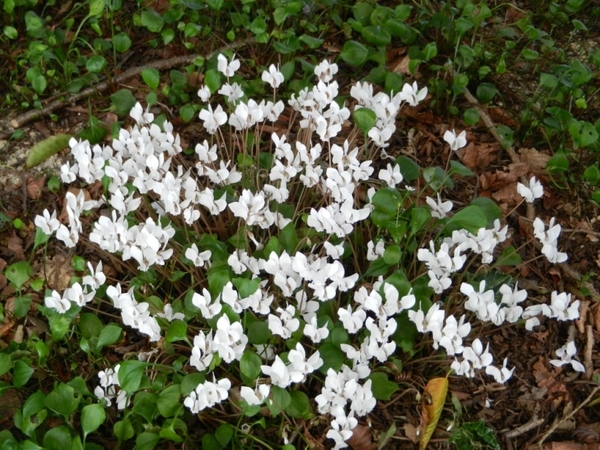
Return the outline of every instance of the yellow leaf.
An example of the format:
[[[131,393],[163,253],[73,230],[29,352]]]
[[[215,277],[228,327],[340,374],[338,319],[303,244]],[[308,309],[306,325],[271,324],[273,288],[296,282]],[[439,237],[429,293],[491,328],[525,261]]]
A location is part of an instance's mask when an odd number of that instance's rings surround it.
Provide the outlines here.
[[[421,434],[419,449],[424,450],[429,442],[432,436],[442,412],[446,397],[448,388],[448,378],[434,378],[429,381],[424,390],[421,417],[421,422],[419,427]]]

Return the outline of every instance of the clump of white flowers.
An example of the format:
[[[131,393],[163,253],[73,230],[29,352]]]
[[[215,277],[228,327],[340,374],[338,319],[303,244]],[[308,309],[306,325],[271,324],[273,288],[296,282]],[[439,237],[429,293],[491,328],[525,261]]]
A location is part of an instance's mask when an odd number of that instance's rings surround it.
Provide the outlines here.
[[[550,306],[544,303],[523,308],[528,293],[506,283],[495,292],[482,281],[476,285],[464,282],[459,286],[465,313],[458,318],[444,310],[441,301],[424,310],[412,290],[403,293],[381,275],[369,284],[356,273],[350,273],[342,261],[353,232],[375,210],[371,201],[378,188],[412,190],[405,182],[400,164],[390,162],[374,176],[375,170],[364,149],[385,149],[396,129],[396,118],[404,104],[415,106],[427,96],[427,90],[407,83],[398,94],[375,93],[370,83],[357,83],[349,89],[354,107],[338,102],[337,65],[324,60],[314,68],[318,83],[292,96],[288,103],[298,119],[295,140],[274,131],[266,142],[273,160],[267,174],[244,180],[244,168],[237,167],[233,149],[222,142],[224,127],[243,143],[249,130],[260,130],[266,122],[275,123],[286,106],[283,102],[247,99],[239,83],[230,83],[241,63],[219,54],[216,67],[227,79],[219,91],[224,104],[216,104],[211,90],[204,86],[197,92],[204,105],[198,116],[212,140],[196,144],[194,164],[181,164],[181,142],[168,121],[158,128],[151,113],[138,104],[130,111],[135,123],[129,130],[122,129],[111,145],[91,145],[86,141],[69,141],[74,162],[61,168],[61,179],[68,184],[79,178],[88,183],[104,182],[106,193],[98,202],[67,192],[65,225],[46,210],[34,222],[45,234],[53,234],[69,248],[76,245],[83,230],[81,215],[95,209],[88,241],[126,261],[133,260],[140,272],[169,264],[176,255],[192,271],[211,271],[217,255],[197,242],[175,245],[176,223],[201,228],[209,217],[238,224],[249,244],[231,251],[220,266],[236,276],[211,293],[204,282],[194,286],[189,298],[203,326],[191,340],[189,366],[208,375],[217,361],[225,366],[237,363],[250,350],[247,324],[231,317],[248,313],[265,324],[270,334],[269,344],[260,346],[262,378],[252,385],[236,386],[247,405],[272,405],[271,391],[303,383],[325,363],[318,344],[327,339],[335,323],[351,336],[352,341],[339,345],[346,359],[339,369],[327,368],[325,380],[315,400],[319,412],[333,417],[328,435],[337,448],[344,448],[359,420],[377,406],[369,377],[377,363],[384,364],[395,354],[399,314],[407,314],[419,332],[431,334],[435,350],[441,347],[453,360],[454,373],[472,378],[481,369],[500,384],[509,380],[515,368],[494,366],[489,344],[470,336],[473,321],[501,324],[525,319],[528,330],[539,323],[538,315],[569,321],[578,317],[578,301],[571,302],[570,294],[553,292]],[[496,220],[492,227],[472,231],[457,229],[448,238],[432,240],[415,254],[426,270],[427,284],[436,295],[448,290],[473,254],[484,264],[492,264],[497,246],[506,240],[508,227]],[[122,323],[159,342],[163,334],[160,324],[187,318],[167,304],[159,311],[137,295],[136,288],[115,283],[106,287],[106,296],[121,313]],[[106,282],[101,263],[63,293],[50,292],[44,305],[60,313],[89,304]],[[214,371],[212,381],[201,382],[183,401],[194,415],[228,399],[232,383],[225,373],[217,380]],[[266,253],[263,229],[275,237],[302,220],[323,243],[306,240],[309,251],[288,249]],[[377,118],[361,148],[344,132],[353,110],[369,108]],[[94,392],[108,405],[115,398],[121,410],[127,403],[127,394],[118,390],[117,367],[100,372],[100,384]],[[551,262],[563,262],[567,255],[556,250],[560,226],[551,221],[548,230],[536,218],[535,235],[543,245],[543,252]],[[425,201],[434,220],[445,221],[455,206],[438,193]],[[380,236],[366,242],[364,259],[374,262],[385,258],[389,241]],[[275,90],[285,81],[280,70],[272,64],[261,78]],[[466,146],[466,132],[447,131],[443,137],[453,151]],[[570,363],[579,371],[570,342],[551,363],[558,365]],[[303,211],[285,212],[290,203],[296,208],[299,195],[317,198],[319,202]],[[529,187],[518,187],[526,201],[541,197],[541,186],[533,178]],[[334,315],[322,323],[319,312],[325,302],[332,302]],[[283,354],[275,354],[271,344],[296,339]],[[142,208],[149,208],[143,221],[136,213]],[[240,287],[242,282],[251,283],[253,290]]]

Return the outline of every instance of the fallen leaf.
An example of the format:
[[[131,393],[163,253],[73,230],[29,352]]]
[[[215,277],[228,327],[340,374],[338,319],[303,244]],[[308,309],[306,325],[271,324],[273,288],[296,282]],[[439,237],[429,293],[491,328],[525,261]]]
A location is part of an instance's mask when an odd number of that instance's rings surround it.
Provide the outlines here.
[[[528,166],[523,163],[511,163],[506,169],[502,171],[486,172],[480,175],[480,184],[482,189],[496,191],[511,183],[517,182],[520,178],[520,177],[528,173]]]
[[[434,432],[442,412],[448,389],[448,378],[435,378],[430,380],[425,387],[422,399],[421,422],[419,428],[421,431],[420,450],[425,450]]]
[[[39,198],[45,183],[45,176],[40,176],[42,177],[32,178],[32,177],[27,179],[26,187],[27,193],[28,198],[34,200]]]
[[[403,429],[406,437],[410,439],[413,443],[417,443],[419,440],[419,432],[417,427],[412,424],[408,422],[404,424]]]
[[[528,165],[530,169],[530,171],[536,174],[544,173],[547,166],[550,156],[537,150],[533,148],[520,148],[519,153],[521,162],[522,162]]]
[[[377,446],[372,440],[372,435],[370,427],[364,425],[358,424],[352,431],[353,433],[350,439],[346,441],[349,446],[354,450],[376,450]]]
[[[463,163],[470,169],[474,171],[479,171],[483,169],[488,168],[491,163],[497,159],[497,153],[501,146],[497,143],[477,144],[470,142],[466,147],[458,151],[457,154]]]

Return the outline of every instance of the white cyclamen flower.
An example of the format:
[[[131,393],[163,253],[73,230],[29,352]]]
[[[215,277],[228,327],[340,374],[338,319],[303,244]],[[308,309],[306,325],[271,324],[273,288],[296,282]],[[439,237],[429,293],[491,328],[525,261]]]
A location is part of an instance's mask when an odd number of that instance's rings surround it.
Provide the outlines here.
[[[232,58],[231,62],[227,63],[227,59],[223,54],[219,54],[217,58],[218,62],[218,66],[217,67],[219,72],[220,72],[228,78],[234,75],[239,68],[240,64],[239,60],[235,60],[235,54]]]
[[[517,184],[517,190],[520,195],[524,198],[527,203],[533,203],[535,199],[542,197],[544,192],[542,184],[533,176],[529,181],[529,186],[525,186],[524,184],[520,183]]]
[[[228,398],[228,392],[231,387],[230,379],[224,378],[215,383],[208,381],[204,383],[200,383],[190,395],[184,399],[184,405],[190,409],[192,413],[196,414],[203,410],[223,401]]]
[[[447,130],[442,138],[449,144],[452,151],[456,151],[461,148],[463,148],[467,144],[466,135],[466,131],[463,131],[457,136],[455,130]]]
[[[284,76],[279,70],[278,66],[271,64],[268,69],[269,70],[262,73],[262,80],[267,83],[271,85],[272,88],[276,89],[284,80]]]

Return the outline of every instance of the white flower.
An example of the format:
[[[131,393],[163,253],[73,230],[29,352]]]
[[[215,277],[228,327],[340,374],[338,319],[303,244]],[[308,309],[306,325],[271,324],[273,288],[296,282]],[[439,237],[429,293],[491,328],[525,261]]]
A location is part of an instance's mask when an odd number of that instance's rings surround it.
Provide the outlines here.
[[[203,85],[198,91],[197,96],[204,102],[208,102],[209,98],[210,100],[211,94],[210,89],[205,85]]]
[[[303,330],[303,334],[311,339],[313,343],[318,343],[329,336],[329,331],[326,323],[322,328],[318,328],[316,315],[313,315],[310,320],[306,324]]]
[[[228,63],[226,57],[220,53],[217,58],[218,62],[217,68],[219,72],[220,72],[229,78],[229,77],[233,76],[240,66],[240,61],[235,59],[235,54],[232,58],[231,62]]]
[[[315,75],[319,78],[320,81],[327,83],[332,80],[334,75],[338,72],[338,68],[337,64],[333,63],[329,63],[327,60],[323,60],[322,62],[315,67],[314,71]]]
[[[236,101],[244,96],[244,93],[241,86],[237,83],[230,84],[228,83],[224,83],[219,90],[218,93],[226,97],[228,102],[234,105]]]
[[[342,322],[343,327],[350,333],[352,334],[356,333],[361,330],[362,327],[366,318],[366,313],[364,309],[358,309],[353,312],[351,305],[347,305],[347,309],[339,308],[338,311],[338,316]]]
[[[212,106],[209,104],[207,109],[200,110],[199,117],[203,122],[204,126],[209,134],[215,134],[218,128],[222,125],[227,122],[227,114],[223,110],[220,104],[213,112]]]
[[[225,400],[228,398],[228,392],[231,387],[230,379],[224,378],[216,382],[207,381],[204,383],[200,383],[190,395],[184,399],[184,405],[190,409],[193,414],[197,414],[201,411]]]
[[[507,367],[507,358],[505,358],[501,369],[491,365],[486,367],[486,374],[494,377],[495,381],[498,383],[503,384],[510,379],[515,369],[515,367],[509,370]]]
[[[265,365],[261,365],[261,369],[264,374],[270,377],[273,384],[282,388],[285,388],[291,384],[292,380],[288,368],[278,355],[277,355],[272,365],[270,366]]]
[[[166,319],[168,322],[172,322],[174,320],[184,320],[185,318],[184,314],[182,313],[175,313],[174,314],[173,309],[171,304],[165,304],[163,310],[163,312],[155,314],[158,318],[159,317]]]
[[[187,249],[185,253],[185,257],[190,260],[191,260],[195,267],[202,267],[206,264],[209,265],[211,256],[212,254],[210,250],[207,250],[201,253],[200,253],[198,248],[194,242],[192,246]]]
[[[564,346],[558,349],[555,353],[561,359],[555,360],[550,360],[550,363],[555,366],[558,367],[562,366],[566,364],[571,364],[574,370],[581,372],[585,372],[585,366],[579,362],[573,359],[573,358],[577,353],[575,342],[572,340],[567,342]]]
[[[463,131],[457,136],[455,130],[447,130],[444,134],[443,139],[449,144],[452,151],[456,151],[461,148],[463,148],[467,144],[466,135],[466,131]]]
[[[240,389],[240,395],[244,401],[246,401],[250,405],[259,405],[263,403],[268,397],[270,392],[270,385],[266,384],[260,384],[254,389],[243,385]]]
[[[439,191],[437,194],[437,201],[427,195],[426,199],[426,203],[430,206],[431,210],[431,216],[437,218],[442,219],[446,217],[447,213],[452,210],[453,204],[451,201],[442,202]]]
[[[426,97],[428,91],[427,87],[426,87],[418,91],[418,86],[416,80],[412,85],[408,84],[409,83],[404,84],[403,88],[399,95],[402,100],[408,102],[411,106],[415,106]]]
[[[493,356],[489,352],[489,342],[484,350],[484,347],[479,339],[475,339],[470,347],[465,347],[463,353],[463,357],[470,362],[473,368],[476,369],[487,367],[493,362]]]
[[[527,203],[533,203],[535,199],[543,197],[544,190],[542,184],[533,176],[529,181],[529,187],[526,186],[519,182],[517,185],[517,190],[520,195],[524,198]]]
[[[284,80],[284,75],[280,72],[278,67],[273,64],[271,64],[268,69],[268,71],[263,71],[262,76],[262,80],[266,83],[270,84],[273,89],[276,89]]]
[[[554,317],[561,321],[570,320],[574,320],[579,318],[579,299],[571,303],[571,294],[565,292],[558,294],[556,290],[551,293],[551,303],[550,308],[552,312],[552,317]]]
[[[69,310],[71,306],[71,302],[67,298],[63,298],[56,290],[53,290],[50,296],[45,297],[45,301],[44,302],[46,307],[54,309],[61,314],[65,313]]]
[[[385,169],[380,170],[379,175],[379,179],[387,183],[388,186],[392,188],[403,181],[403,177],[400,171],[400,166],[396,163],[392,168],[392,165],[388,163]]]
[[[200,309],[202,317],[209,319],[214,317],[221,312],[222,307],[218,296],[212,304],[211,301],[212,301],[210,292],[204,287],[201,294],[194,292],[192,296],[192,302],[196,307]]]
[[[46,208],[41,215],[43,216],[37,215],[34,222],[45,234],[49,236],[53,234],[60,227],[60,223],[57,218],[57,214],[55,210],[51,216],[49,212]]]

